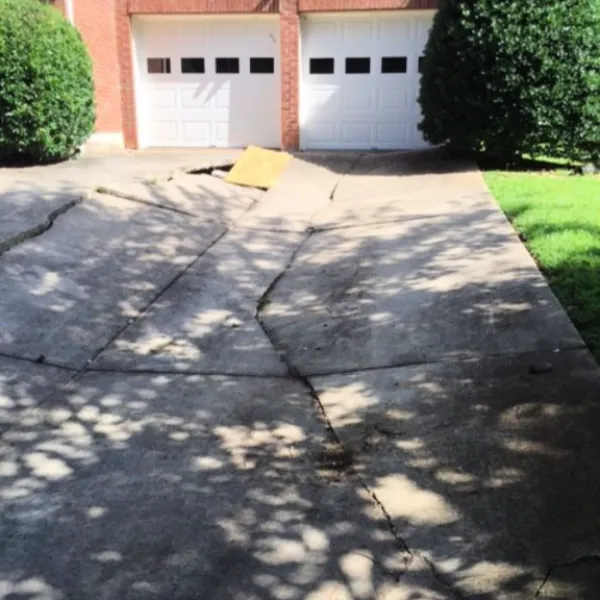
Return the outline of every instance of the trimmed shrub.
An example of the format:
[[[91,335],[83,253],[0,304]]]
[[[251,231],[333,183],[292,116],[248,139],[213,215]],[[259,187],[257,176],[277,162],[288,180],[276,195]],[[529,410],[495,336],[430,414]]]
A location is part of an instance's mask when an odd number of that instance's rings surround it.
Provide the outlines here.
[[[86,48],[77,30],[55,9],[37,0],[0,0],[0,160],[52,161],[68,157],[87,139],[93,130],[95,119],[94,94],[91,62]]]
[[[504,160],[523,154],[598,160],[600,148],[600,93],[599,76],[600,2],[596,0],[547,0],[535,2],[520,0],[441,0],[423,59],[420,100],[423,116],[420,128],[427,140],[435,144],[444,144],[458,153],[483,153]]]

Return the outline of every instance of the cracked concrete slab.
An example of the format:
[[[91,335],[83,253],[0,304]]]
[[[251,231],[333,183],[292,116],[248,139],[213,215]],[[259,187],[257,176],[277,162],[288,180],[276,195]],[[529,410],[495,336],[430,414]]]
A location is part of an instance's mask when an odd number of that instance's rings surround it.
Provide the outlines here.
[[[257,200],[263,195],[260,190],[231,185],[220,179],[207,174],[181,174],[166,182],[148,182],[120,181],[99,187],[100,192],[151,205],[158,207],[181,212],[198,217],[208,218],[230,224],[240,217]]]
[[[583,346],[583,342],[509,224],[495,209],[443,215],[436,219],[426,219],[376,226],[335,230],[313,235],[297,255],[294,263],[269,296],[270,301],[261,313],[261,318],[276,344],[303,374],[319,374],[453,358]]]
[[[362,495],[359,483],[327,468],[325,429],[312,405],[313,399],[298,382],[220,377],[116,376],[96,373],[86,375],[66,393],[56,395],[21,426],[7,434],[1,451],[0,534],[5,543],[0,546],[1,589],[7,596],[34,593],[41,598],[70,598],[102,600],[210,598],[245,600],[295,598],[318,600],[368,598],[374,600],[450,599],[423,564],[400,551],[381,513],[372,512],[374,502]],[[411,583],[409,591],[403,581],[404,574]],[[166,394],[178,401],[166,402]]]
[[[589,556],[583,555],[567,563],[555,566],[550,570],[547,578],[538,591],[535,597],[550,600],[563,600],[573,598],[580,600],[595,600],[598,596],[598,591],[600,587],[600,555],[593,555]],[[575,590],[577,595],[572,595]]]
[[[304,231],[310,226],[315,215],[330,205],[332,195],[341,178],[351,169],[361,155],[357,153],[338,154],[332,153],[301,153],[294,158],[272,187],[265,194],[259,203],[239,221],[238,226],[276,231]]]
[[[20,421],[25,413],[30,410],[54,392],[58,386],[67,382],[73,377],[74,372],[6,357],[0,356],[0,435]]]
[[[80,368],[151,301],[167,284],[226,231],[222,224],[165,211],[107,196],[99,195],[74,208],[58,219],[50,230],[4,254],[0,263],[0,277],[3,282],[3,292],[0,296],[0,311],[3,317],[0,333],[0,352],[35,359],[42,355],[52,362]]]
[[[167,178],[177,173],[183,173],[192,169],[201,170],[234,163],[242,152],[239,150],[210,150],[171,151],[163,150],[129,151],[84,155],[75,159],[56,164],[17,168],[0,168],[0,181],[5,181],[8,185],[25,183],[39,185],[42,181],[44,189],[69,189],[76,192],[86,191],[96,186],[113,184],[117,181],[155,181]]]
[[[68,189],[50,190],[41,184],[29,184],[0,181],[0,205],[2,209],[2,214],[0,218],[0,254],[30,238],[38,235],[49,228],[58,217],[83,200],[83,194],[74,192]]]
[[[433,197],[445,188],[447,196],[457,191],[462,194],[477,191],[482,191],[480,175],[472,163],[467,161],[451,160],[439,151],[426,150],[421,152],[399,152],[363,153],[346,178],[341,179],[336,188],[334,197],[337,202],[350,202],[370,198],[374,199],[395,197],[406,192],[420,192],[425,184]],[[443,198],[444,194],[438,194]]]
[[[600,488],[595,472],[600,461],[600,404],[598,395],[600,372],[587,350],[531,354],[475,361],[418,366],[316,378],[312,379],[329,421],[353,461],[353,466],[381,503],[410,549],[428,556],[464,598],[532,599],[550,566],[600,551],[600,523],[597,518]],[[563,586],[563,594],[549,598],[592,598],[598,591],[589,578],[578,578],[567,570],[562,574],[557,571],[553,589]],[[532,374],[530,367],[541,364],[549,365],[545,374]]]
[[[48,231],[2,255],[0,273],[8,291],[0,297],[0,350],[91,369],[63,385],[74,373],[31,362],[0,359],[0,418],[8,425],[0,450],[0,597],[187,600],[192,597],[245,600],[448,600],[458,598],[500,600],[596,598],[599,527],[594,510],[600,494],[595,475],[600,456],[596,441],[599,371],[585,350],[566,350],[583,344],[533,263],[470,165],[445,162],[431,152],[410,154],[300,153],[275,187],[246,214],[247,202],[219,197],[222,183],[213,178],[201,204],[172,187],[157,207],[106,196],[95,197],[60,216]],[[127,181],[148,192],[147,181],[197,182],[209,176],[183,174],[184,152],[136,158],[110,159],[18,171],[29,184],[49,172],[47,191]],[[310,385],[314,385],[343,448],[331,436]],[[385,365],[428,362],[410,367],[381,369]]]
[[[499,218],[503,218],[490,195],[476,166],[470,162],[449,161],[440,157],[436,152],[415,153],[410,159],[406,153],[388,153],[381,155],[364,154],[354,165],[350,173],[339,181],[334,194],[333,202],[312,219],[315,229],[325,229],[422,218],[434,218],[452,213],[471,212],[479,210],[495,213]]]
[[[287,368],[261,328],[255,317],[262,296],[272,282],[285,268],[293,253],[304,239],[304,234],[237,229],[229,232],[212,248],[155,303],[142,318],[130,327],[99,356],[93,367],[108,369],[119,369],[209,372],[262,375],[287,375]]]
[[[313,217],[312,225],[316,229],[330,229],[375,224],[383,224],[396,221],[438,218],[443,215],[466,213],[478,211],[487,212],[489,216],[496,215],[499,221],[504,218],[487,190],[483,189],[483,182],[478,171],[461,174],[461,179],[469,180],[462,190],[461,182],[453,182],[440,178],[437,184],[433,182],[426,183],[422,178],[413,185],[398,185],[388,194],[373,192],[367,196],[361,196],[342,199],[335,198],[333,203]]]

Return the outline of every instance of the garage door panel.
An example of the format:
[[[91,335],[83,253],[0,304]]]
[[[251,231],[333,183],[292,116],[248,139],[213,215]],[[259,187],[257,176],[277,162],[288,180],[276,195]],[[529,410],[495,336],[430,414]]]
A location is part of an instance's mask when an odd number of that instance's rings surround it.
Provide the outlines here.
[[[347,123],[349,122],[342,124],[341,131],[341,137],[343,145],[362,148],[368,148],[371,144],[372,123],[365,122]]]
[[[158,138],[162,140],[168,141],[170,140],[175,142],[178,138],[178,125],[177,121],[173,120],[162,120],[164,121],[157,120],[152,123],[151,126],[153,130],[153,134]]]
[[[337,127],[335,123],[327,122],[319,122],[310,132],[309,143],[315,147],[321,146],[326,147],[331,147],[331,144],[334,144],[338,136],[336,131]]]
[[[177,105],[177,93],[175,89],[168,87],[170,88],[158,88],[152,89],[149,97],[150,107],[157,109],[174,109]]]
[[[390,42],[395,47],[409,47],[413,37],[411,23],[408,19],[397,19],[379,20],[379,25],[378,29],[379,35],[379,41],[385,44]]]
[[[345,42],[349,42],[358,48],[360,44],[371,43],[374,34],[373,30],[375,25],[373,21],[369,19],[370,20],[350,21],[342,24],[342,36]]]
[[[407,149],[427,146],[417,128],[420,119],[418,61],[422,55],[434,12],[397,11],[393,12],[363,14],[309,15],[302,24],[302,57],[300,107],[300,129],[301,147],[370,149],[379,147],[389,149]],[[329,72],[323,65],[311,64],[311,58],[334,58],[334,73]],[[326,137],[323,133],[323,122],[329,123]],[[346,61],[353,58],[369,59],[361,61]]]
[[[343,93],[343,108],[348,111],[367,111],[371,112],[375,106],[375,94],[373,90],[367,89],[357,89],[353,92],[349,93]]]
[[[335,40],[338,36],[338,27],[336,23],[332,21],[327,22],[319,22],[311,23],[309,28],[305,28],[306,36],[302,39],[310,44],[313,40],[319,41],[323,39]]]
[[[325,118],[329,116],[334,116],[340,111],[339,103],[338,86],[330,86],[332,87],[314,88],[312,91],[311,95],[308,99],[305,107],[308,114],[313,115],[317,118]]]
[[[404,89],[390,89],[384,88],[378,90],[377,97],[377,108],[381,110],[391,110],[401,112],[408,110],[410,102],[409,92]]]
[[[398,140],[407,140],[408,138],[406,125],[399,123],[396,121],[380,123],[376,124],[376,133],[375,140],[379,145],[384,146],[391,144]]]
[[[138,122],[142,146],[237,147],[255,144],[276,147],[280,145],[280,121],[281,107],[279,70],[279,27],[276,17],[251,16],[228,19],[187,15],[183,16],[137,16],[133,18],[138,72],[136,87]],[[272,59],[272,73],[251,73],[250,61],[252,57]],[[149,73],[147,58],[162,58],[163,63],[155,62],[152,68],[163,72]]]
[[[213,126],[214,132],[214,137],[216,141],[216,146],[223,147],[227,145],[229,138],[229,126],[227,122],[223,121],[221,122],[215,122]]]
[[[180,105],[182,109],[201,110],[208,110],[211,106],[211,98],[214,94],[213,90],[214,86],[210,85],[205,86],[201,85],[188,84],[180,86]]]
[[[182,130],[182,137],[185,142],[192,142],[196,139],[201,138],[208,138],[210,134],[210,121],[202,121],[186,120],[181,122]]]

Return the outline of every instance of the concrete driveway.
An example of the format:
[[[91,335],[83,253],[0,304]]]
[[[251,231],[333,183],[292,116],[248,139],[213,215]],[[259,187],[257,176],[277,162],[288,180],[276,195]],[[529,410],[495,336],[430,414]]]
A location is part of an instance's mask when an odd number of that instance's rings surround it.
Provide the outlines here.
[[[16,171],[0,170],[0,430],[0,600],[445,600],[597,599],[600,586],[600,402],[600,371],[472,165],[442,161],[435,151],[417,154],[305,154],[297,157],[268,193],[226,185],[209,171],[236,158],[232,153],[140,153]]]

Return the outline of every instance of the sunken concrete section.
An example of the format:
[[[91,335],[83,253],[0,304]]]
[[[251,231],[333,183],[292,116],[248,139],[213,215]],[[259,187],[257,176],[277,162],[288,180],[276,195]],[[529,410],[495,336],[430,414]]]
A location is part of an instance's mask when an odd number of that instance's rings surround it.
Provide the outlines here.
[[[49,361],[80,368],[106,344],[175,277],[225,232],[225,225],[207,219],[195,220],[188,216],[152,208],[112,197],[99,195],[72,209],[57,221],[49,231],[4,254],[0,263],[0,278],[3,282],[3,292],[0,296],[0,311],[4,317],[0,336],[0,352],[33,359],[43,356]]]
[[[583,342],[509,224],[488,199],[486,207],[440,215],[434,219],[403,220],[383,225],[342,228],[313,235],[301,250],[292,266],[270,295],[260,317],[276,344],[302,373],[308,375],[376,368],[437,360],[566,348],[583,347]]]
[[[541,597],[586,600],[598,597],[600,533],[597,511],[600,500],[600,484],[595,474],[600,463],[600,439],[596,433],[600,424],[600,372],[586,350],[581,350],[418,366],[312,379],[332,427],[354,462],[354,467],[385,508],[410,550],[428,556],[463,598],[532,598],[542,588]],[[533,372],[544,364],[544,372]]]
[[[185,372],[285,376],[290,369],[264,332],[257,316],[270,302],[269,288],[289,266],[297,250],[305,243],[313,215],[329,206],[336,185],[358,160],[358,153],[337,156],[314,154],[294,159],[272,188],[236,221],[236,228],[219,241],[133,325],[99,356],[91,369],[166,372]],[[229,186],[207,175],[178,177],[158,188],[134,184],[120,187],[118,192],[129,198],[143,198],[150,203],[156,188],[170,198],[178,209],[190,210],[189,203],[195,201],[199,177],[208,178],[207,189],[239,190],[238,195],[257,194],[256,190]],[[182,195],[182,184],[190,186]]]
[[[324,211],[331,205],[333,196],[337,187],[346,174],[352,170],[362,156],[358,153],[333,154],[329,153],[303,153],[291,161],[287,168],[265,195],[239,223],[239,227],[280,231],[295,231],[303,232],[312,227],[318,214]]]
[[[305,238],[304,234],[242,229],[230,232],[217,244],[208,251],[133,325],[99,356],[92,368],[123,370],[186,371],[209,373],[286,376],[288,370],[256,319],[257,312],[264,302],[263,296],[271,284],[286,267],[295,251]]]
[[[95,374],[86,376],[63,395],[57,394],[20,428],[8,433],[2,453],[1,532],[0,562],[7,596],[26,596],[34,589],[38,598],[73,598],[102,600],[152,598],[229,598],[239,600],[294,598],[317,600],[368,598],[374,600],[409,600],[417,589],[423,598],[449,600],[453,597],[437,581],[425,561],[404,551],[390,532],[385,517],[358,481],[344,474],[310,395],[299,382],[221,377],[114,376]]]
[[[118,182],[97,187],[99,192],[129,200],[193,216],[208,218],[231,224],[255,203],[263,195],[260,190],[230,185],[208,174],[181,174],[163,182]]]

